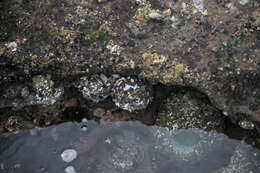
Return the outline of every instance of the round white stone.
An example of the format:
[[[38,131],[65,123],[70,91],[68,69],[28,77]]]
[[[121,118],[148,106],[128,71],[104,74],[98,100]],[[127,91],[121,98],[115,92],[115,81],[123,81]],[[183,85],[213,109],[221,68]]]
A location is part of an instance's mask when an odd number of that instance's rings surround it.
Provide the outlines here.
[[[76,173],[76,171],[74,167],[73,166],[69,166],[65,168],[65,172],[68,173]]]
[[[68,163],[72,161],[77,158],[77,154],[76,150],[72,149],[68,149],[64,151],[63,152],[61,155],[63,161]]]

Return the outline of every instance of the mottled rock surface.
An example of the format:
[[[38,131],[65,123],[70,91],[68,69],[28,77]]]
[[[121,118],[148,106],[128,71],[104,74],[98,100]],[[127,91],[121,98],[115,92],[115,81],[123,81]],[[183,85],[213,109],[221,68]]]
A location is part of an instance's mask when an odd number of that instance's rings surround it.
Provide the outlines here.
[[[202,129],[206,131],[214,131],[223,132],[225,128],[224,120],[219,111],[205,102],[203,102],[202,96],[195,92],[189,91],[181,91],[177,93],[173,92],[167,99],[163,101],[158,113],[158,117],[155,124],[161,127],[165,127],[171,130],[187,129],[194,128]]]
[[[260,168],[259,159],[259,153],[253,148],[249,145],[247,145],[243,140],[240,145],[237,146],[232,157],[230,158],[230,162],[227,167],[221,169],[215,172],[218,173],[242,173],[246,172],[255,173],[259,172]]]
[[[76,0],[46,0],[42,1],[22,0],[2,0],[0,4],[0,84],[3,88],[8,82],[29,80],[33,75],[44,74],[51,74],[55,80],[97,73],[111,74],[116,73],[124,75],[134,75],[147,80],[152,83],[161,83],[169,85],[177,85],[194,87],[208,95],[214,105],[228,115],[242,114],[243,116],[250,115],[251,119],[260,121],[260,25],[259,21],[260,9],[258,0],[241,1],[237,0],[193,1],[173,0],[150,1],[120,0],[99,1],[95,0],[82,1]],[[240,118],[233,117],[234,122]],[[156,14],[156,16],[151,18],[151,14]]]

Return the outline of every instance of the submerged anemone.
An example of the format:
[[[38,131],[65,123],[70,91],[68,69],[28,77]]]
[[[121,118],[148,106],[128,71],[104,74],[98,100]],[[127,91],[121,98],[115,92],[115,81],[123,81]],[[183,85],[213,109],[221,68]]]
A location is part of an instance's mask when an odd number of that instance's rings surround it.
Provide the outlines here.
[[[178,133],[176,133],[173,137],[172,135],[171,142],[171,147],[176,154],[182,156],[187,156],[193,153],[200,144],[201,140],[201,139],[200,135],[192,131],[182,131]]]
[[[223,137],[220,135],[214,132],[208,132],[198,129],[192,129],[172,130],[170,131],[166,128],[159,128],[157,129],[156,130],[156,136],[157,142],[156,149],[164,153],[173,155],[177,160],[193,161],[197,161],[200,160],[208,154],[219,146],[220,146]]]

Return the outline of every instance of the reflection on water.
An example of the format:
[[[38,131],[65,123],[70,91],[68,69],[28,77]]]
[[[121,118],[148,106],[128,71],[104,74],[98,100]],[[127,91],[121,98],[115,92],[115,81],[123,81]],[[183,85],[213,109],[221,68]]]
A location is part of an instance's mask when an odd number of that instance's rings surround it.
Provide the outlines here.
[[[148,173],[169,173],[173,172],[178,173],[199,173],[203,172],[212,173],[239,173],[252,171],[256,173],[260,171],[260,163],[257,162],[260,157],[260,151],[240,141],[230,139],[224,135],[195,129],[173,131],[169,131],[164,128],[153,126],[146,126],[138,122],[130,122],[108,123],[99,124],[94,121],[79,123],[66,123],[42,129],[35,129],[14,134],[7,134],[0,136],[0,173],[35,173],[39,172],[56,173],[64,172],[91,173],[115,173],[119,172]],[[60,155],[66,150],[74,152],[73,158],[69,162],[65,162]],[[71,157],[68,151],[66,158]]]

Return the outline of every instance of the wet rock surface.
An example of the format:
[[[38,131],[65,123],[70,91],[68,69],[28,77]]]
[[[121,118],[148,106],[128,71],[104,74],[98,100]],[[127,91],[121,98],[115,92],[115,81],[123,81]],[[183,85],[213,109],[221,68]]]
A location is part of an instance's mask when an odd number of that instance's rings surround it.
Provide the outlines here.
[[[1,72],[1,85],[14,81],[24,81],[36,74],[50,74],[56,79],[61,79],[94,73],[115,73],[136,75],[153,83],[159,83],[195,87],[209,96],[213,104],[229,116],[236,118],[236,113],[242,113],[249,116],[252,121],[259,121],[260,112],[260,85],[259,58],[260,54],[259,47],[260,43],[259,34],[259,4],[258,0],[241,1],[237,0],[231,1],[169,1],[165,0],[158,2],[152,0],[142,1],[127,0],[123,1],[118,0],[104,1],[47,1],[43,3],[36,1],[17,2],[13,0],[0,2],[1,14],[0,62]]]
[[[12,0],[13,1],[1,1],[0,6],[1,10],[0,47],[1,86],[7,82],[24,81],[36,74],[50,74],[56,79],[62,79],[102,72],[108,74],[116,73],[139,76],[153,83],[160,83],[173,85],[192,86],[207,94],[214,105],[230,116],[236,117],[235,113],[242,113],[249,116],[252,121],[259,121],[260,111],[260,85],[259,58],[260,54],[259,47],[260,43],[259,32],[259,4],[258,0],[241,1],[237,0],[231,1],[185,1],[180,0],[174,1],[163,0],[159,2],[151,0],[143,1],[128,0],[124,1],[117,0],[103,1],[48,1],[43,2],[33,1],[20,2]]]

